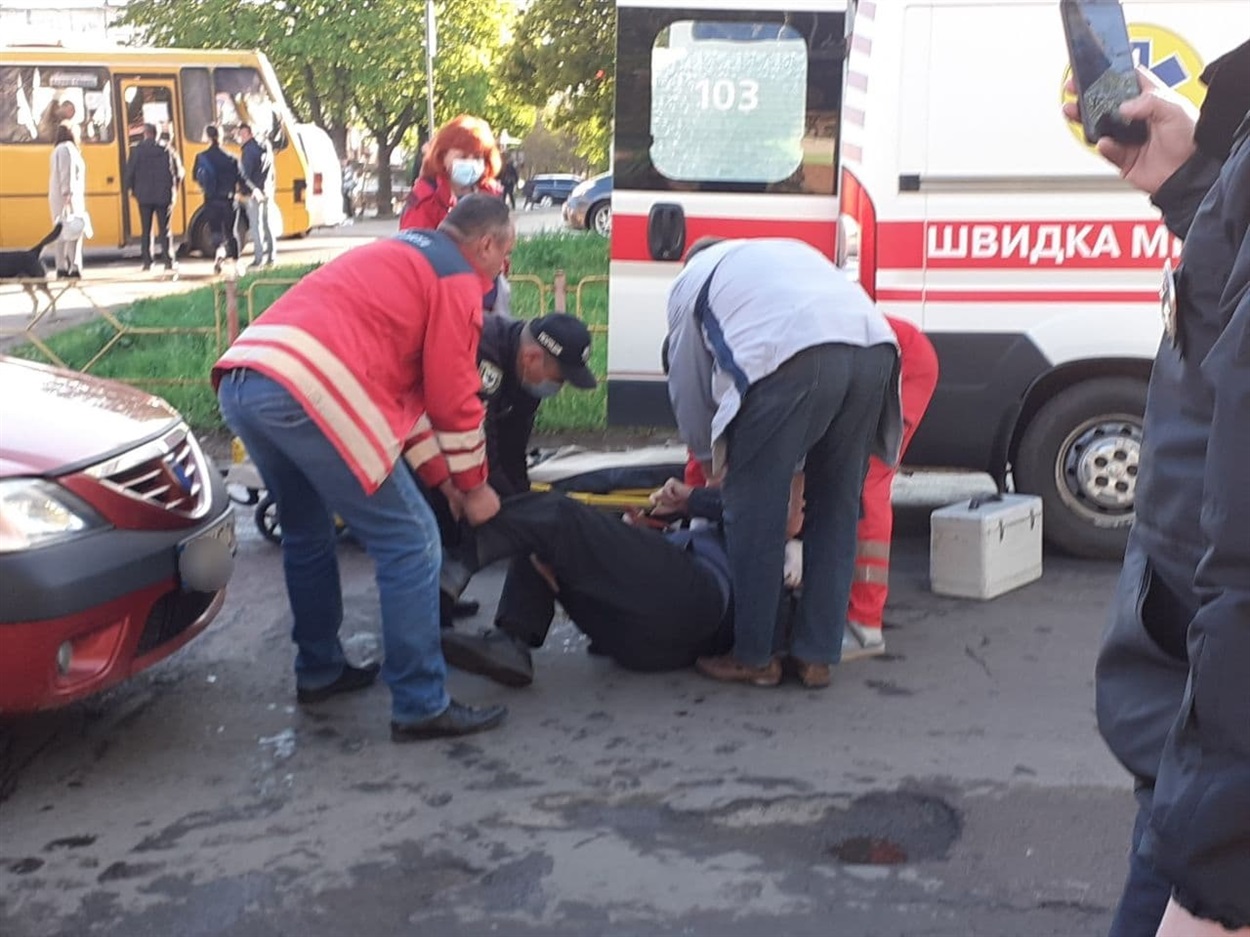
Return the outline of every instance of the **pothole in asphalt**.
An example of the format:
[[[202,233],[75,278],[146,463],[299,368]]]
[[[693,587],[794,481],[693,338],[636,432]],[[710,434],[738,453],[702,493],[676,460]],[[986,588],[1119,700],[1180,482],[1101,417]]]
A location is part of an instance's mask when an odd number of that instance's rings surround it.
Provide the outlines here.
[[[828,852],[840,862],[849,865],[896,865],[909,862],[944,859],[961,834],[962,822],[959,813],[942,799],[931,795],[909,792],[873,792],[857,798],[848,809],[827,816],[825,832],[830,841]]]
[[[539,808],[556,812],[573,828],[607,829],[644,850],[676,849],[689,855],[707,856],[739,850],[784,861],[836,861],[845,865],[887,866],[944,859],[962,832],[961,814],[938,796],[910,791],[873,792],[853,799],[843,795],[816,795],[739,800],[712,810],[680,810],[649,796],[607,803],[577,799],[551,798]]]

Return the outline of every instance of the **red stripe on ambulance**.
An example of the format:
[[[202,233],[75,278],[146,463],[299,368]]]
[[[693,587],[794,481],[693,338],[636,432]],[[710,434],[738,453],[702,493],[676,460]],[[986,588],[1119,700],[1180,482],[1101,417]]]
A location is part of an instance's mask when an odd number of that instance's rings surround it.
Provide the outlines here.
[[[898,289],[882,288],[877,290],[877,301],[945,303],[1074,303],[1132,303],[1157,301],[1158,291],[1125,290],[958,290],[924,289]]]
[[[836,229],[832,220],[791,220],[748,218],[729,218],[686,216],[686,246],[705,236],[714,236],[728,238],[793,238],[805,241],[832,258],[835,249]],[[615,261],[653,261],[648,249],[648,220],[646,216],[614,214],[611,247],[611,259]]]

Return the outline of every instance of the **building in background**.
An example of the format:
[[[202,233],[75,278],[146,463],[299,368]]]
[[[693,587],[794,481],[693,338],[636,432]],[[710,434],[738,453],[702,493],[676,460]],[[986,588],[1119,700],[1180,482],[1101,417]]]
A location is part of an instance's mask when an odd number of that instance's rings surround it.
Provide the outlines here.
[[[43,44],[106,43],[121,44],[130,38],[132,30],[110,26],[125,8],[125,0],[0,0],[0,34],[5,44]]]

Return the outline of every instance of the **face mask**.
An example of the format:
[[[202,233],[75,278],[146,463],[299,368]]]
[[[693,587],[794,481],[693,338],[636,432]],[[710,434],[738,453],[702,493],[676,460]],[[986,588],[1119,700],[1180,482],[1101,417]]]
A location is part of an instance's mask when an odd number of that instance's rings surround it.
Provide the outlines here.
[[[483,177],[485,170],[485,164],[483,160],[465,159],[458,159],[453,161],[449,176],[452,183],[458,187],[464,188],[474,185]]]
[[[562,382],[551,380],[545,380],[538,383],[523,382],[523,385],[526,391],[536,398],[540,399],[545,399],[553,396],[561,390],[562,386]]]

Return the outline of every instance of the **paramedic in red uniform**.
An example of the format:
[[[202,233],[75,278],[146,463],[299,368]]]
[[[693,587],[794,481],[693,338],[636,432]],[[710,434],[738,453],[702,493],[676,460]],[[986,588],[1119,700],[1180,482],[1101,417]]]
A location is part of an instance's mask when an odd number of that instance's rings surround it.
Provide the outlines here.
[[[864,483],[857,537],[856,560],[846,629],[844,633],[841,661],[884,654],[883,615],[888,595],[888,574],[893,522],[892,486],[897,470],[872,455]],[[905,452],[928,407],[938,380],[938,360],[933,346],[920,329],[906,320],[886,316],[897,338],[900,349],[900,380],[903,426],[901,453]]]
[[[297,698],[305,705],[369,686],[380,671],[392,694],[391,738],[397,742],[464,734],[496,726],[506,715],[503,707],[474,708],[451,701],[444,686],[446,669],[439,642],[438,597],[440,542],[436,519],[401,460],[417,471],[424,483],[443,492],[455,512],[477,525],[497,514],[500,499],[489,485],[476,353],[481,330],[483,285],[498,274],[516,238],[507,207],[489,195],[462,198],[437,231],[410,231],[352,250],[302,279],[245,331],[212,369],[224,419],[245,444],[275,498],[282,521],[285,577],[294,620]],[[344,613],[335,546],[335,514],[348,524],[376,564],[385,662],[358,667],[347,662],[338,635]]]

